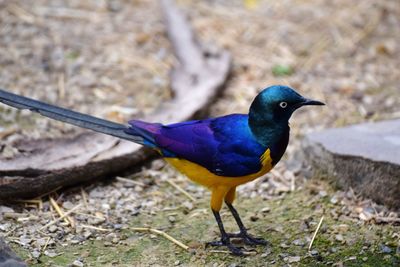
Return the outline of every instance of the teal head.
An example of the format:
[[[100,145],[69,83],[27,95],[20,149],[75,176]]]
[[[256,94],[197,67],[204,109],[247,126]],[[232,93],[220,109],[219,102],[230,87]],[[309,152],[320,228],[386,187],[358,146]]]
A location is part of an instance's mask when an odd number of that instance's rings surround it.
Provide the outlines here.
[[[298,93],[293,89],[289,87],[280,85],[275,85],[265,89],[258,94],[251,105],[249,113],[249,125],[253,133],[262,143],[269,142],[274,142],[280,135],[289,130],[288,122],[293,112],[301,107],[308,105],[325,105],[322,102],[305,98]]]

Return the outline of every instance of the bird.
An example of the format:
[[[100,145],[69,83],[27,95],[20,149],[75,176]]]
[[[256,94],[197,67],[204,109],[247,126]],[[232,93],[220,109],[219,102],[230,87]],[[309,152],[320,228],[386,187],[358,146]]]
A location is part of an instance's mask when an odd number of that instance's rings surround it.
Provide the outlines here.
[[[0,102],[21,109],[28,109],[54,119],[137,143],[155,150],[169,163],[195,183],[202,185],[211,191],[210,207],[218,226],[221,235],[219,240],[206,243],[208,245],[225,247],[234,255],[244,255],[242,248],[233,244],[232,239],[237,238],[242,240],[246,245],[269,245],[268,241],[250,235],[233,204],[238,186],[252,181],[266,174],[280,161],[288,145],[290,129],[289,120],[294,112],[301,107],[311,105],[326,105],[322,102],[305,98],[289,86],[279,85],[273,85],[262,90],[254,99],[247,114],[231,114],[218,117],[187,121],[164,125],[160,123],[131,120],[126,124],[122,124],[102,119],[56,106],[18,95],[0,89]],[[228,233],[225,228],[220,215],[220,210],[225,202],[239,228],[239,233]]]

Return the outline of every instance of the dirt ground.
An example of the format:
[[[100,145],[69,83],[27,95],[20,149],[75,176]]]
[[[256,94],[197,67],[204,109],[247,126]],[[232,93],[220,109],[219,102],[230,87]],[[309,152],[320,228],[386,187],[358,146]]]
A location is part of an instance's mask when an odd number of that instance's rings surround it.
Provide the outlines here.
[[[400,238],[399,213],[358,197],[355,193],[338,191],[316,177],[309,179],[309,171],[298,156],[302,136],[311,131],[366,121],[373,121],[400,117],[400,4],[396,1],[295,0],[275,1],[196,1],[182,0],[177,3],[188,14],[200,40],[227,48],[233,54],[233,71],[225,92],[213,106],[210,116],[246,111],[253,97],[264,87],[274,84],[290,85],[306,96],[326,102],[327,107],[302,109],[291,119],[291,141],[285,157],[272,173],[240,188],[237,207],[251,233],[267,238],[272,244],[265,248],[245,248],[251,255],[239,258],[213,248],[204,248],[204,242],[218,238],[218,229],[208,208],[209,193],[192,183],[159,160],[153,162],[135,174],[117,179],[113,177],[95,184],[64,190],[28,202],[0,206],[0,234],[5,236],[16,252],[32,266],[67,266],[71,264],[89,266],[266,266],[395,266],[400,264]],[[0,87],[19,93],[116,121],[139,118],[170,97],[168,86],[168,72],[174,60],[164,29],[158,1],[133,0],[129,1],[54,1],[0,0]],[[17,154],[11,143],[22,138],[56,137],[81,130],[25,112],[20,112],[2,105],[0,109],[0,152],[4,158]],[[138,232],[139,227],[148,227],[164,231],[191,248],[188,252],[167,239],[154,233]],[[66,220],[43,228],[49,222],[59,217],[50,202],[51,196],[65,212],[79,206]],[[237,231],[231,218],[225,209],[223,215],[229,230]],[[322,217],[321,226],[310,249],[309,244]],[[178,191],[174,185],[184,190],[188,195]]]

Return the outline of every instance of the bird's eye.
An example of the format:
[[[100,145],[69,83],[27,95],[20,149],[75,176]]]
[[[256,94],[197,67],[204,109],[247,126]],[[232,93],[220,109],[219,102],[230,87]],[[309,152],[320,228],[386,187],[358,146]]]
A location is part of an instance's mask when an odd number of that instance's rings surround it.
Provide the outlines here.
[[[281,108],[286,108],[288,104],[286,103],[288,102],[280,102],[279,105]]]

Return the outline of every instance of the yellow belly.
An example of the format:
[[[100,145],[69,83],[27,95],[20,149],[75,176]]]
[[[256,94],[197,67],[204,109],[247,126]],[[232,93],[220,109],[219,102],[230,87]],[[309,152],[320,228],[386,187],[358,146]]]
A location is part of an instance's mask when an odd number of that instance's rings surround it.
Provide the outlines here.
[[[179,171],[186,175],[190,179],[195,182],[208,188],[211,190],[218,187],[224,187],[231,188],[251,181],[269,172],[272,168],[272,160],[270,156],[270,151],[268,148],[264,153],[260,159],[262,166],[261,170],[255,173],[249,175],[238,177],[233,177],[219,176],[212,173],[205,168],[195,163],[191,162],[187,160],[175,158],[165,158],[165,160],[175,167]]]

